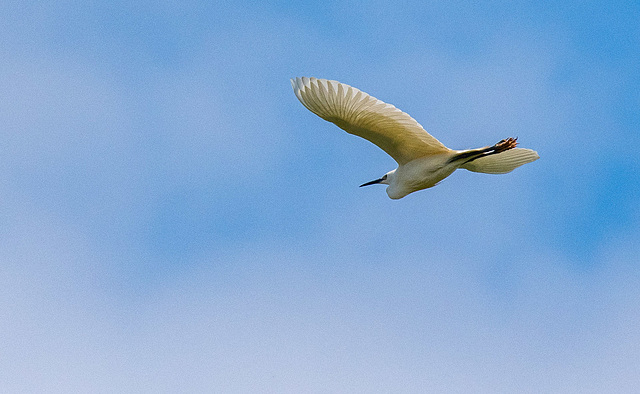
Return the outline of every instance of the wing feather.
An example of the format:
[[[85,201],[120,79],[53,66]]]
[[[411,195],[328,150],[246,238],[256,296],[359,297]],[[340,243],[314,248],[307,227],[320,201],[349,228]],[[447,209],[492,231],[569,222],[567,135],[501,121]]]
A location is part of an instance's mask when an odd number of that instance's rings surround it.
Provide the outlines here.
[[[524,164],[537,160],[539,156],[537,152],[529,149],[521,148],[514,148],[498,154],[481,157],[464,164],[460,167],[470,171],[483,173],[496,174],[502,174],[507,173]]]
[[[303,77],[290,80],[298,100],[309,110],[322,118],[335,124],[349,133],[362,137],[377,145],[392,157],[400,164],[405,164],[419,157],[450,152],[450,150],[424,130],[422,126],[410,116],[390,104],[385,103],[351,86],[335,81]]]

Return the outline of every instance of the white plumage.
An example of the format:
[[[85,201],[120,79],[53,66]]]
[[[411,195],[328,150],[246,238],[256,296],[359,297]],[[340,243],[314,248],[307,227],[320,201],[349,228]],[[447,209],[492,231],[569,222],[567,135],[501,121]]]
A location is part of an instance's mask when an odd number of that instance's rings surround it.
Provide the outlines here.
[[[365,138],[382,149],[398,163],[398,168],[389,172],[379,179],[366,183],[361,186],[379,183],[388,185],[387,193],[391,199],[399,199],[412,192],[431,187],[435,185],[458,168],[463,168],[470,171],[495,174],[507,173],[522,165],[533,161],[539,158],[537,152],[529,149],[515,148],[516,140],[512,138],[501,141],[493,146],[467,150],[453,150],[448,148],[424,130],[422,126],[410,116],[393,106],[375,98],[351,86],[330,80],[303,77],[290,80],[297,97],[304,106],[320,117],[335,124],[349,133]]]

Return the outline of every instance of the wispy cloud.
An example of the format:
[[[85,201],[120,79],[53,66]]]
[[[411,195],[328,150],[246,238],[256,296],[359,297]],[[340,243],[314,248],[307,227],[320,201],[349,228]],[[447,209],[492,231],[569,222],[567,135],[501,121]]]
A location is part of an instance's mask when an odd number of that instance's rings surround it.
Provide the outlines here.
[[[635,74],[633,25],[614,8],[530,6],[478,6],[368,3],[356,8],[333,2],[316,6],[216,5],[194,2],[79,4],[70,2],[26,7],[3,3],[1,87],[0,207],[0,304],[2,344],[0,387],[8,391],[160,391],[165,390],[274,391],[453,391],[475,387],[479,391],[631,391],[637,384],[638,298],[638,195]],[[410,113],[432,133],[454,149],[485,145],[511,135],[540,152],[542,159],[502,177],[459,172],[435,188],[397,201],[388,200],[382,188],[358,189],[357,185],[393,168],[393,161],[366,141],[350,136],[305,110],[292,95],[287,78],[303,75],[334,78],[358,87]],[[578,8],[584,20],[570,18]]]

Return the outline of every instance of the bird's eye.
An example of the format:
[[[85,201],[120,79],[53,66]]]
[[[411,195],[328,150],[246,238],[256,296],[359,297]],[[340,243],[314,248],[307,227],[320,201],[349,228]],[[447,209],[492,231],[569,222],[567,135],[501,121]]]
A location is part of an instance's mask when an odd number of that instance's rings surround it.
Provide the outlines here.
[[[387,179],[387,175],[386,174],[380,179],[385,180]]]

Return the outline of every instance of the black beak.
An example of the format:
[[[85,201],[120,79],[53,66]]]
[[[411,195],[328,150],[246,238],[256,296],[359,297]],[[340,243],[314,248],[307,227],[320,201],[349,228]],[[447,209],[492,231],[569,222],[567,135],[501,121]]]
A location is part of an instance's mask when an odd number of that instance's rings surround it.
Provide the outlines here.
[[[382,178],[380,178],[360,185],[360,187],[376,184],[381,183],[384,179]]]

